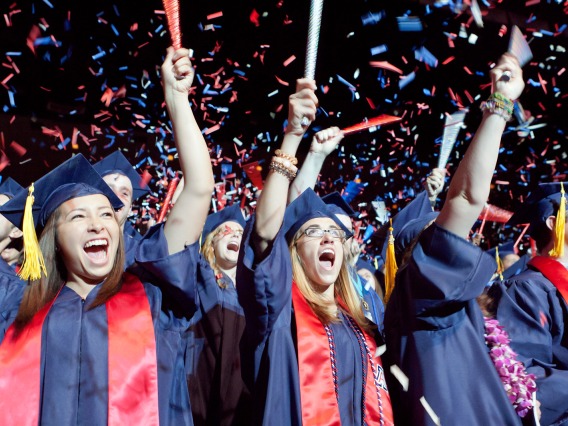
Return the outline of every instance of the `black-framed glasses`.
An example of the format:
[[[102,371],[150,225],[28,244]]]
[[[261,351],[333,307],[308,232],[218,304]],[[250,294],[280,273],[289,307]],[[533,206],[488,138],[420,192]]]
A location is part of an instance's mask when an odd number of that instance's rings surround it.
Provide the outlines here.
[[[346,237],[346,233],[344,230],[337,228],[333,228],[325,229],[317,227],[309,227],[302,232],[308,237],[319,238],[323,237],[326,232],[333,238],[339,239],[343,239]]]

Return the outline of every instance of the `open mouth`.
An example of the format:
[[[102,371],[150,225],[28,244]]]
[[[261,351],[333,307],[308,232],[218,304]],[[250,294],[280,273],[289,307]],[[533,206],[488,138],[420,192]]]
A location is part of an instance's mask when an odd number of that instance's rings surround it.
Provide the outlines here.
[[[107,256],[108,245],[108,241],[105,239],[94,239],[96,240],[91,240],[86,243],[83,248],[89,258],[95,261],[99,262],[105,260]]]
[[[331,249],[325,249],[320,253],[319,257],[319,261],[322,266],[326,269],[330,269],[333,267],[335,260],[335,252]]]
[[[227,246],[227,249],[231,251],[238,252],[240,248],[240,244],[236,241],[230,241]]]

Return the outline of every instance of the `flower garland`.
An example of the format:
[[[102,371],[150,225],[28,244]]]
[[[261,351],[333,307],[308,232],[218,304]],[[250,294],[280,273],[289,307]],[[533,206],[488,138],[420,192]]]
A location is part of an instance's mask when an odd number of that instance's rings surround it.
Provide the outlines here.
[[[510,401],[519,417],[525,417],[528,412],[534,407],[533,402],[533,396],[536,391],[535,374],[527,374],[523,364],[516,359],[517,355],[509,346],[510,340],[508,334],[496,319],[485,318],[485,341],[490,350],[490,356],[500,377]]]

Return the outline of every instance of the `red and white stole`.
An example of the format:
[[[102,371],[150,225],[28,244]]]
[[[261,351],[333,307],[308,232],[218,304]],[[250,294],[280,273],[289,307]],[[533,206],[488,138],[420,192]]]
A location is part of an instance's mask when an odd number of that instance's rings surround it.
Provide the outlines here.
[[[536,256],[529,261],[529,264],[539,271],[550,281],[551,281],[561,294],[567,304],[568,304],[568,271],[565,266],[553,258],[540,256]]]
[[[150,306],[143,285],[136,276],[124,273],[122,289],[105,303],[108,320],[108,342],[109,384],[108,425],[134,424],[139,425],[159,425],[157,364],[155,338]],[[41,351],[42,326],[55,299],[39,311],[21,333],[16,337],[13,323],[8,329],[0,348],[0,424],[28,425],[35,426],[39,423]]]
[[[292,298],[296,322],[297,334],[300,393],[303,426],[341,426],[339,410],[332,374],[330,349],[328,337],[323,325],[314,313],[294,282],[292,288]],[[366,358],[367,368],[365,416],[368,424],[379,424],[381,416],[373,372],[369,360]],[[383,421],[386,426],[393,424],[393,416],[389,393],[380,387],[382,405]],[[362,331],[372,356],[376,353],[376,345],[374,339],[363,330]],[[374,357],[374,363],[382,368],[380,357]]]

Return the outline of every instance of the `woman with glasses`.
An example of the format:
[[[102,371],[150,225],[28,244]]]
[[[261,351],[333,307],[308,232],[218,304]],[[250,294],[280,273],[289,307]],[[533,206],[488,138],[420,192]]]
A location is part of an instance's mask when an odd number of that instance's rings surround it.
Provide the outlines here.
[[[392,410],[372,327],[364,315],[358,295],[350,284],[343,244],[348,234],[341,223],[322,200],[311,189],[307,189],[286,208],[289,186],[297,171],[295,153],[306,129],[302,124],[302,118],[314,121],[317,103],[315,82],[302,78],[297,85],[297,92],[290,97],[288,123],[282,145],[270,162],[269,171],[255,214],[246,228],[237,269],[237,289],[246,317],[245,337],[242,341],[244,380],[252,387],[254,406],[252,424],[289,425],[331,424],[338,425],[373,424],[392,425]]]
[[[249,413],[247,405],[249,398],[241,376],[239,345],[245,326],[245,321],[243,311],[238,301],[235,280],[237,264],[245,220],[239,205],[234,204],[208,216],[201,237],[201,247],[197,280],[197,311],[192,319],[189,331],[187,373],[193,416],[195,425],[233,425],[248,424],[247,417]]]

